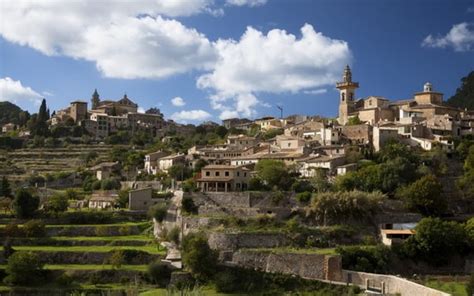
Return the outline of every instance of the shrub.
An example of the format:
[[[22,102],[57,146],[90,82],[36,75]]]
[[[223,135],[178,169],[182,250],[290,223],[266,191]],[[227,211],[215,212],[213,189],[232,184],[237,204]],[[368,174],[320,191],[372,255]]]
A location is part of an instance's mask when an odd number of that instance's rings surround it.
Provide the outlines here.
[[[296,198],[299,202],[306,203],[310,201],[312,196],[311,192],[306,191],[304,192],[303,192],[296,194]]]
[[[23,232],[21,228],[19,228],[18,224],[13,222],[8,224],[4,227],[3,233],[5,237],[19,237],[23,236]]]
[[[148,209],[148,215],[150,218],[154,218],[157,222],[161,223],[165,218],[167,214],[167,206],[164,204],[157,204]]]
[[[69,204],[68,197],[64,194],[55,194],[48,200],[47,204],[47,208],[49,212],[50,211],[57,214],[57,213],[66,211],[68,208]]]
[[[131,230],[130,226],[126,225],[122,225],[124,226],[119,227],[119,234],[123,236],[130,235],[131,231]]]
[[[209,247],[206,237],[201,233],[192,233],[184,237],[182,244],[182,258],[185,268],[189,269],[197,279],[202,280],[206,280],[212,277],[216,270],[217,262],[217,253]]]
[[[46,232],[45,225],[41,220],[31,220],[24,224],[22,229],[25,236],[26,237],[44,237],[46,236]]]
[[[96,226],[95,228],[95,232],[96,236],[107,236],[109,235],[109,231],[108,227],[104,226]]]
[[[389,248],[383,245],[379,245],[374,247],[346,246],[342,246],[335,249],[342,257],[342,265],[344,269],[350,269],[358,271],[366,272],[379,273],[383,273],[387,272],[390,264],[391,258],[391,253]]]
[[[39,205],[39,197],[31,195],[29,191],[23,188],[19,188],[16,193],[13,202],[13,209],[16,217],[21,219],[25,218],[29,218],[33,217],[37,210]]]
[[[447,263],[452,255],[462,253],[466,248],[466,235],[462,225],[453,221],[444,221],[438,218],[423,218],[417,225],[415,229],[415,234],[403,243],[402,249],[402,253],[407,256],[416,259],[421,259],[429,263],[436,265],[441,265]]]
[[[29,252],[15,252],[9,259],[6,268],[6,272],[7,276],[5,277],[4,282],[11,285],[33,285],[37,283],[42,279],[43,275],[43,268],[44,264],[40,260],[38,256],[33,253]]]
[[[374,192],[350,191],[348,192],[330,192],[317,194],[312,200],[310,208],[310,212],[314,215],[317,222],[322,223],[340,223],[352,220],[356,220],[358,221],[370,219],[377,211],[379,207],[379,202],[383,200],[385,196],[379,192]]]
[[[416,211],[426,216],[431,216],[433,215],[438,216],[444,213],[447,208],[447,203],[445,198],[442,194],[442,186],[434,175],[427,175],[407,186],[400,189],[397,193],[397,197],[403,200],[407,209]]]
[[[191,214],[196,214],[197,212],[197,207],[196,207],[192,198],[193,197],[188,196],[184,196],[182,200],[182,210],[184,213]]]
[[[150,282],[161,287],[166,287],[169,282],[171,275],[171,269],[166,265],[160,262],[153,262],[148,265],[147,271],[147,275]]]
[[[70,275],[65,272],[62,274],[57,278],[55,282],[60,286],[67,287],[72,285],[74,280],[73,279]]]
[[[181,231],[179,227],[173,227],[167,234],[167,240],[171,242],[173,242],[177,245],[179,245],[179,243]]]
[[[125,260],[125,256],[123,250],[116,250],[112,251],[107,261],[108,263],[112,265],[113,268],[118,269],[119,269],[124,262]]]

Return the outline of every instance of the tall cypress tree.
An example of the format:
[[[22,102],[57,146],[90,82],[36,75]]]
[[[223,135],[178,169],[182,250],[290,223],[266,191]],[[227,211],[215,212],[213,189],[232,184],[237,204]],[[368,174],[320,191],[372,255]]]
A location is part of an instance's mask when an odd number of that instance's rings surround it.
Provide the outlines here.
[[[32,132],[35,135],[44,136],[48,136],[49,131],[48,128],[47,122],[49,115],[48,116],[48,111],[45,98],[43,99],[41,104],[39,110]]]
[[[0,183],[0,197],[10,197],[12,196],[11,191],[10,185],[8,180],[4,175]]]

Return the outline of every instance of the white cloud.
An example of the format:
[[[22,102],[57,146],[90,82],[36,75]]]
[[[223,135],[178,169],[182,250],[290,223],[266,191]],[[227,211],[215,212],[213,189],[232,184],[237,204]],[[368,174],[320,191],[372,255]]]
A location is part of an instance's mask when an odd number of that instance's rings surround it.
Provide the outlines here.
[[[140,113],[145,113],[145,109],[142,107],[138,107],[137,112]]]
[[[21,81],[13,79],[9,77],[0,78],[0,101],[7,101],[24,106],[31,106],[32,102],[35,106],[40,104],[42,97],[38,92],[29,87],[22,85]]]
[[[442,48],[452,47],[456,51],[460,52],[474,50],[474,26],[466,22],[454,25],[448,33],[444,36],[438,36],[428,35],[423,41],[421,45],[425,47]]]
[[[267,0],[226,0],[226,4],[230,5],[239,6],[248,6],[252,7],[261,6],[266,4]]]
[[[197,81],[197,86],[202,89],[209,89],[214,93],[211,97],[211,104],[214,109],[228,112],[221,113],[221,117],[237,113],[244,116],[255,116],[255,107],[262,103],[256,97],[258,92],[277,93],[282,93],[286,92],[297,93],[305,89],[310,89],[332,84],[338,79],[343,68],[351,59],[351,53],[346,42],[329,38],[318,32],[309,24],[305,24],[301,29],[301,38],[282,30],[276,29],[269,31],[266,35],[250,26],[239,40],[218,40],[215,46],[219,55],[218,60],[212,72],[200,76]]]
[[[190,121],[203,121],[210,118],[211,114],[203,110],[186,110],[188,111],[183,111],[172,113],[171,117],[174,121],[182,123],[187,123]]]
[[[202,34],[194,29],[186,27],[178,21],[164,18],[156,14],[163,13],[169,15],[190,15],[208,7],[213,0],[176,1],[172,0],[161,1],[143,0],[130,2],[109,0],[97,1],[75,1],[66,5],[59,1],[35,1],[20,0],[2,2],[2,21],[0,27],[0,34],[8,41],[31,47],[47,55],[62,55],[94,62],[99,70],[107,77],[131,79],[136,78],[161,78],[176,74],[197,70],[210,69],[215,62],[216,54],[211,42]]]
[[[327,93],[327,89],[314,89],[310,90],[306,90],[302,92],[305,94],[314,95],[317,95]]]
[[[181,107],[185,105],[186,104],[184,100],[180,97],[176,97],[171,100],[172,105],[179,107]]]

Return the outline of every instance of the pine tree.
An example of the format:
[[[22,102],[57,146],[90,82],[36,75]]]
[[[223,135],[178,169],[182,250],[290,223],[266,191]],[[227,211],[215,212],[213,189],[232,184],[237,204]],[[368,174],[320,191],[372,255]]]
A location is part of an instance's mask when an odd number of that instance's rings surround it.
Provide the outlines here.
[[[470,110],[474,110],[474,70],[465,77],[461,78],[461,86],[457,89],[455,94],[447,102],[447,104],[454,107],[462,108],[466,108]]]

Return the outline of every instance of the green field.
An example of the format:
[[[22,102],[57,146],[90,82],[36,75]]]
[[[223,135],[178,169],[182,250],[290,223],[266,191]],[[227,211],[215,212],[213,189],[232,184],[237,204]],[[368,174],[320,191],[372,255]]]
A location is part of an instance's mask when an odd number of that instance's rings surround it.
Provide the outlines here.
[[[14,249],[20,251],[35,251],[58,252],[109,252],[115,250],[134,250],[143,251],[152,254],[165,255],[167,251],[160,247],[156,246],[146,246],[14,246]],[[3,246],[2,248],[0,250],[3,250]]]
[[[106,264],[96,264],[98,265],[90,264],[46,264],[43,268],[50,270],[111,270],[115,269],[114,266]],[[148,266],[146,265],[121,265],[120,268],[115,268],[118,270],[125,270],[142,271],[146,271]],[[0,265],[0,269],[6,268],[6,265]]]
[[[442,291],[449,293],[453,296],[470,296],[467,294],[466,287],[466,283],[462,282],[451,281],[447,282],[438,280],[430,280],[424,283],[424,284],[429,287]]]
[[[58,240],[79,241],[153,241],[154,239],[155,238],[149,236],[143,235],[129,235],[127,236],[78,236],[74,237],[62,236],[50,237],[53,239]]]

